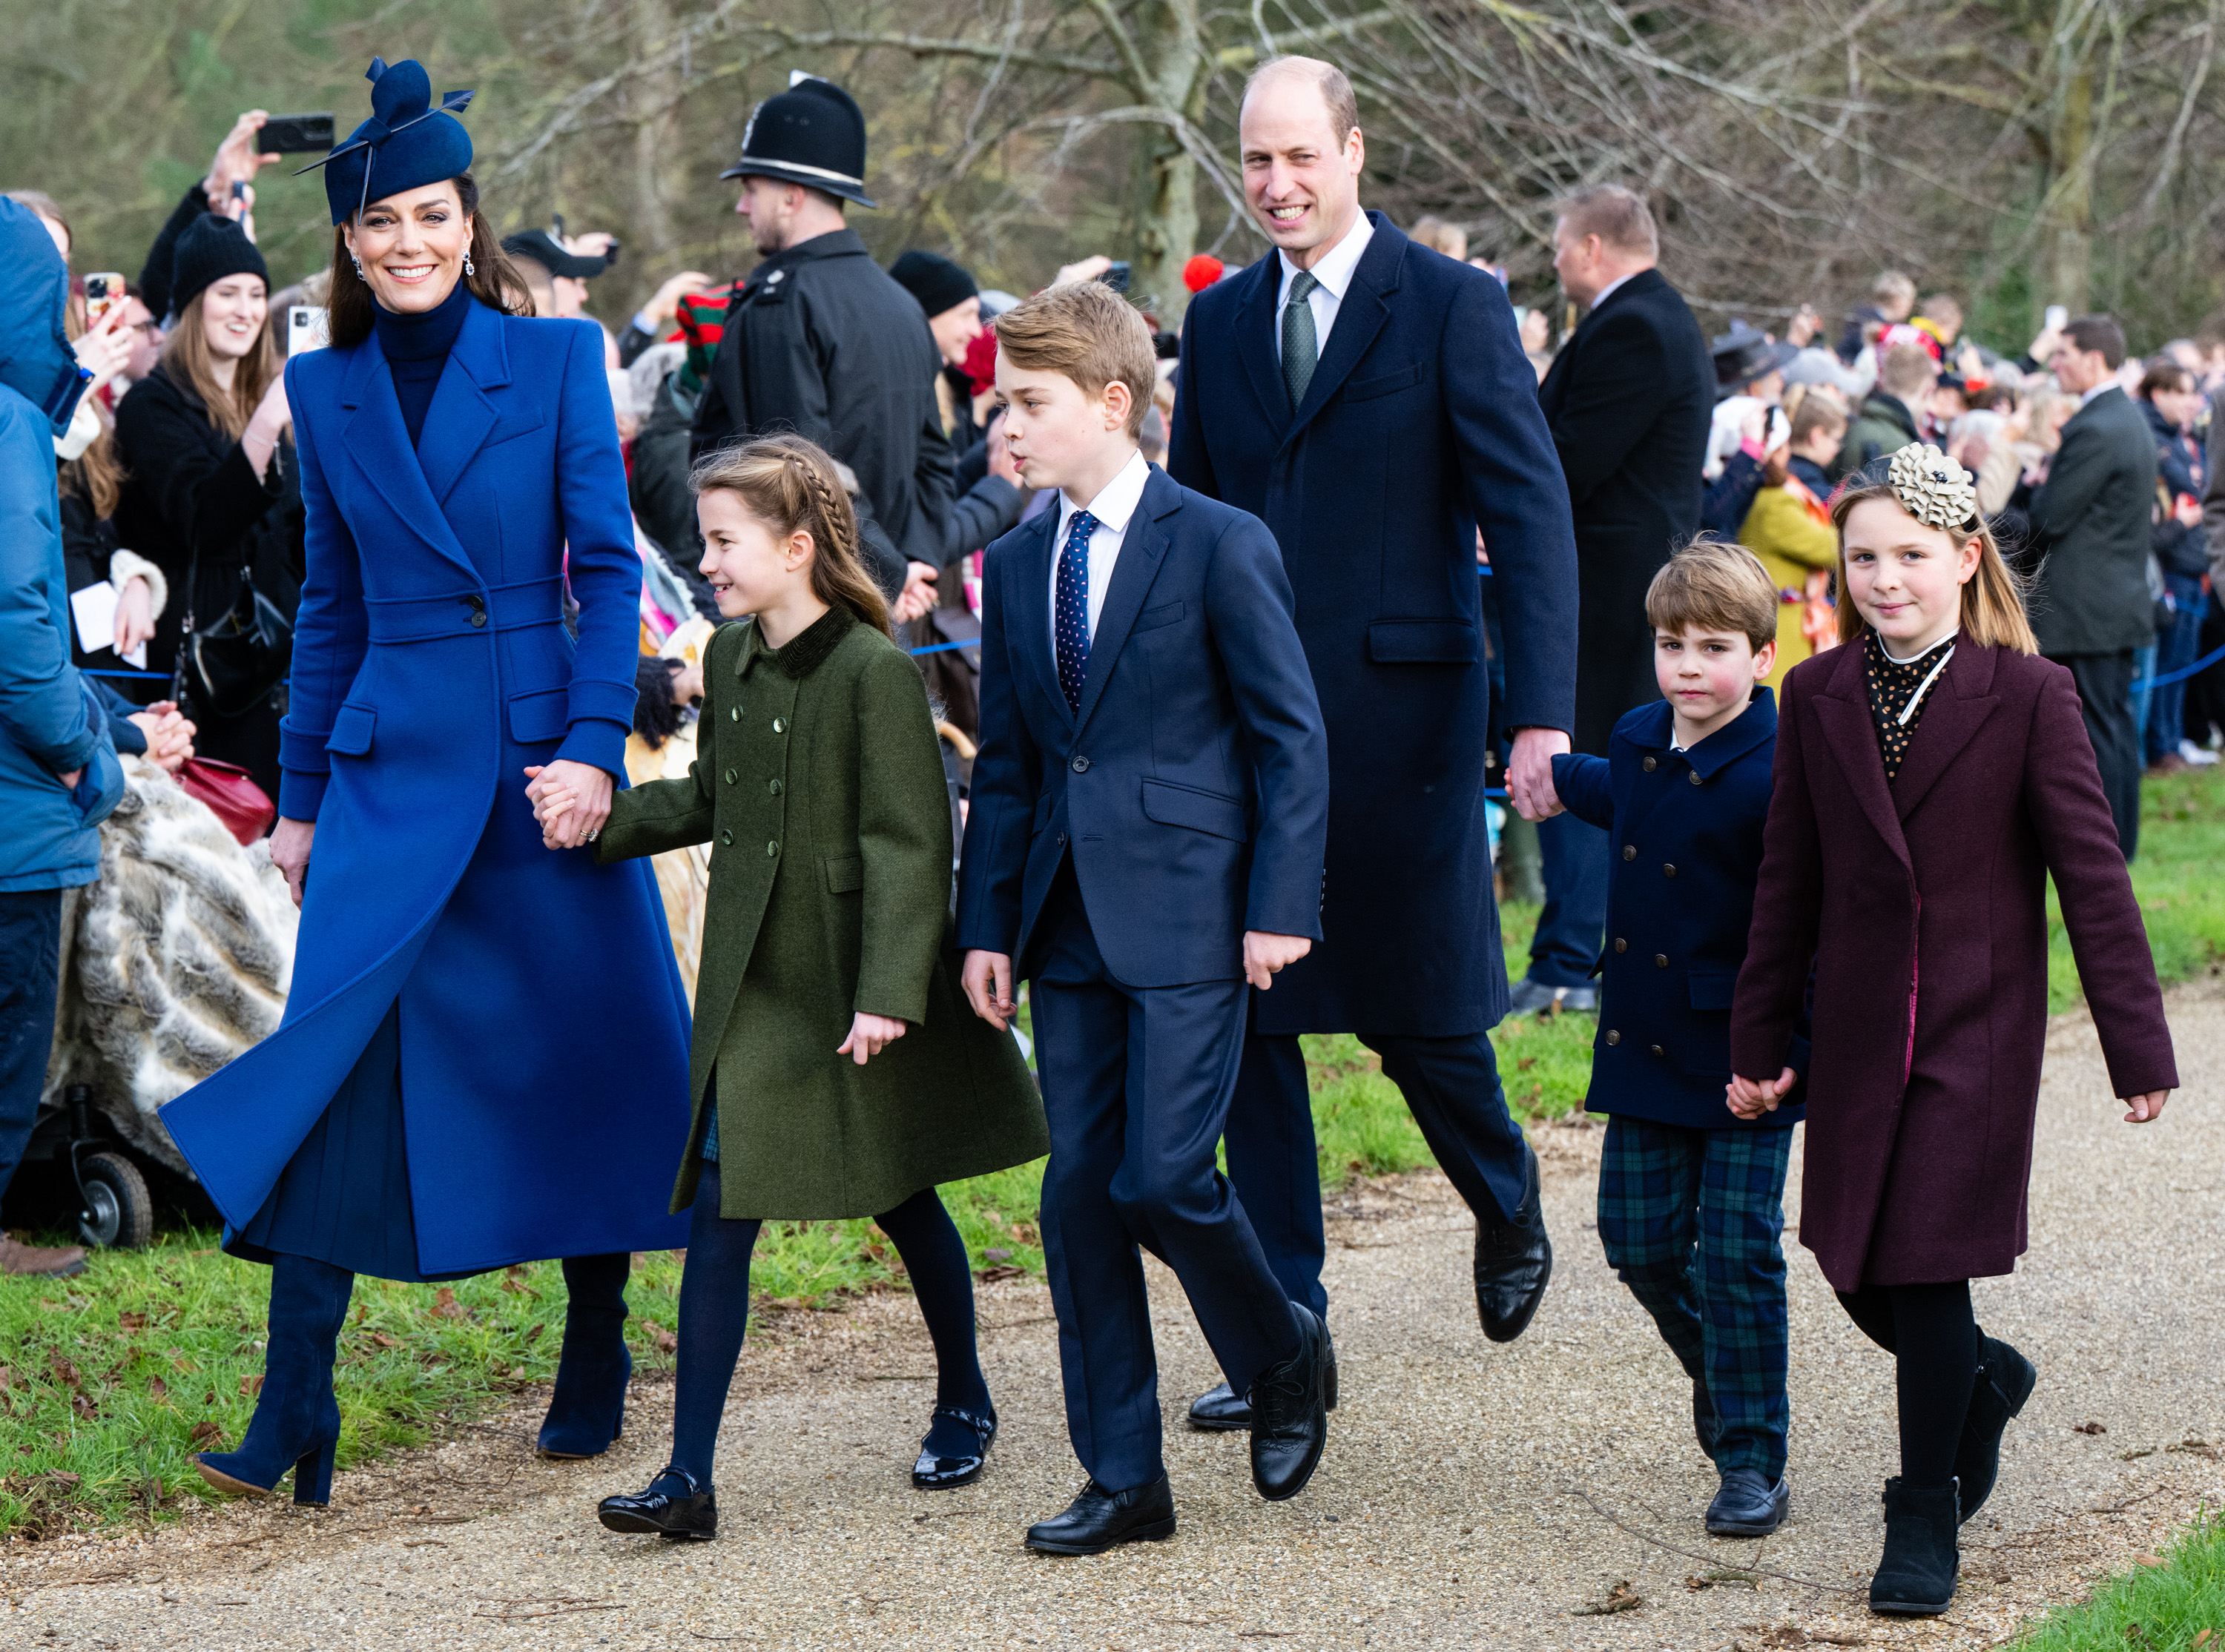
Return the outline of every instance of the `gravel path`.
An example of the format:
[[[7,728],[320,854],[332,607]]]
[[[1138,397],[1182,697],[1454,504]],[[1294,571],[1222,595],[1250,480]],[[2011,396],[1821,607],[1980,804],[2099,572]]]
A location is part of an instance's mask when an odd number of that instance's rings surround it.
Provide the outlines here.
[[[1538,1132],[1560,1270],[1534,1327],[1512,1348],[1484,1341],[1465,1284],[1473,1223],[1436,1174],[1359,1187],[1333,1212],[1330,1280],[1345,1392],[1322,1471],[1294,1503],[1267,1506],[1249,1491],[1242,1440],[1179,1428],[1180,1407],[1216,1374],[1170,1275],[1154,1269],[1179,1536],[1091,1560],[1047,1560],[1020,1548],[1024,1524],[1062,1506],[1081,1478],[1065,1444],[1048,1294],[1023,1281],[983,1289],[984,1360],[1007,1426],[984,1484],[932,1498],[910,1491],[905,1472],[932,1398],[928,1340],[906,1299],[872,1298],[844,1314],[790,1314],[745,1356],[721,1448],[722,1541],[677,1547],[602,1532],[593,1500],[642,1484],[663,1460],[669,1393],[643,1382],[623,1447],[595,1464],[541,1465],[527,1454],[542,1396],[442,1446],[345,1476],[328,1513],[238,1503],[199,1511],[155,1535],[0,1547],[0,1647],[375,1648],[1005,1647],[1156,1649],[1328,1648],[1720,1649],[1829,1643],[1980,1648],[2141,1552],[2225,1489],[2225,1127],[2211,1089],[2225,1050],[2225,992],[2210,982],[2174,991],[2171,1016],[2190,1089],[2158,1129],[2120,1126],[2083,1014],[2053,1028],[2025,1270],[1979,1286],[1981,1319],[2037,1359],[2042,1383],[2007,1441],[2000,1491],[1967,1542],[1962,1595],[1948,1619],[1914,1626],[1868,1618],[1861,1593],[1879,1549],[1878,1487],[1893,1465],[1891,1364],[1848,1326],[1804,1251],[1792,1254],[1794,1517],[1763,1543],[1709,1540],[1698,1523],[1713,1476],[1689,1439],[1684,1383],[1644,1315],[1601,1263],[1590,1218],[1600,1131],[1560,1125]],[[1641,1605],[1594,1616],[1620,1589]]]

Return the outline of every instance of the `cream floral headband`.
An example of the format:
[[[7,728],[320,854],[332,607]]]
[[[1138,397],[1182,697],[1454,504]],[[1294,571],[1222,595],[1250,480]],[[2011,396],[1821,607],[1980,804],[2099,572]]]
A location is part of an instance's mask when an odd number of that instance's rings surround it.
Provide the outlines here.
[[[1976,519],[1979,514],[1975,487],[1960,464],[1946,456],[1937,446],[1926,443],[1912,443],[1899,449],[1891,458],[1887,480],[1902,507],[1915,519],[1943,530],[1959,529]]]

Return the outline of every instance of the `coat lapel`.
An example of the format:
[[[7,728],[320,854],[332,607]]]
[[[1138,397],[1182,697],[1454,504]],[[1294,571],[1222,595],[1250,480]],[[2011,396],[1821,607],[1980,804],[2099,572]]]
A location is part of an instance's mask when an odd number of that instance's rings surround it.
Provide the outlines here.
[[[469,307],[427,414],[416,453],[429,490],[436,501],[443,503],[498,421],[499,412],[485,390],[510,383],[500,318],[488,306],[474,301]]]
[[[1997,657],[1994,649],[1959,641],[1942,680],[1925,703],[1891,792],[1899,820],[1906,820],[2000,704],[2000,697],[1990,692]]]
[[[1127,527],[1091,642],[1088,666],[1076,723],[1077,732],[1087,726],[1158,572],[1170,541],[1157,518],[1181,509],[1180,490],[1163,472],[1154,468]]]
[[[1374,229],[1341,302],[1323,353],[1284,439],[1287,443],[1321,410],[1359,364],[1390,316],[1390,296],[1397,290],[1408,239],[1379,214],[1370,213]]]
[[[476,587],[480,578],[441,510],[409,440],[390,372],[375,332],[358,346],[343,390],[343,405],[353,409],[345,428],[343,447],[373,493],[430,549],[458,565]]]
[[[1055,501],[1040,515],[1035,540],[1019,562],[1017,574],[1022,586],[1011,607],[1019,630],[1019,648],[1055,711],[1071,725],[1074,714],[1060,686],[1050,641],[1051,617],[1049,606],[1052,562],[1060,515]]]
[[[1892,794],[1888,790],[1865,684],[1861,642],[1853,642],[1836,651],[1842,656],[1823,690],[1811,699],[1829,747],[1866,816],[1903,865],[1913,868]]]
[[[1282,376],[1274,333],[1277,302],[1282,281],[1279,255],[1272,252],[1256,262],[1246,275],[1252,284],[1241,301],[1237,319],[1237,346],[1271,427],[1279,431],[1288,427],[1291,412],[1287,388]]]

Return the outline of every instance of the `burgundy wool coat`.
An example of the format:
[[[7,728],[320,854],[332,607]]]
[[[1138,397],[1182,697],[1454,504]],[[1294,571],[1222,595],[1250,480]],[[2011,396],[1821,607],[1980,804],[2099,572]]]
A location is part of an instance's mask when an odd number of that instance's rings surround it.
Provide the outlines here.
[[[2152,957],[2068,670],[2043,658],[1963,642],[1926,703],[1895,782],[1886,783],[1858,646],[1840,647],[1800,664],[1786,677],[1749,948],[1736,988],[1731,1029],[1733,1070],[1746,1078],[1773,1078],[1783,1067],[1813,963],[1815,984],[1800,1236],[1835,1289],[2009,1274],[2028,1243],[2026,1199],[2047,1009],[2046,874],[2053,873],[2083,988],[2119,1096],[2176,1087],[2178,1080]]]

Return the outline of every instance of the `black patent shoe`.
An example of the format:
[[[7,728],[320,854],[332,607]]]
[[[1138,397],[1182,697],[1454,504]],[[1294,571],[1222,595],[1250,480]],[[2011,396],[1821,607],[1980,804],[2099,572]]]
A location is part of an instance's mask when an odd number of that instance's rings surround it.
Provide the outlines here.
[[[1692,1416],[1696,1440],[1703,1454],[1712,1459],[1723,1434],[1723,1424],[1715,1407],[1703,1379],[1695,1378],[1692,1382]]]
[[[654,1534],[671,1541],[710,1541],[716,1536],[715,1492],[698,1486],[693,1476],[669,1465],[641,1493],[605,1497],[598,1506],[599,1520],[607,1529],[629,1534]],[[685,1483],[685,1493],[658,1491],[657,1484],[670,1477]]]
[[[993,1415],[984,1415],[956,1407],[936,1406],[931,1414],[930,1433],[933,1419],[948,1418],[971,1430],[979,1439],[976,1450],[955,1455],[934,1454],[923,1448],[912,1470],[912,1483],[916,1489],[930,1491],[953,1489],[974,1483],[981,1478],[987,1455],[998,1431],[998,1422]]]
[[[1789,1513],[1790,1496],[1789,1481],[1782,1478],[1772,1487],[1759,1472],[1739,1468],[1723,1475],[1721,1488],[1705,1514],[1705,1529],[1712,1535],[1750,1538],[1767,1536],[1776,1531]]]
[[[1169,1478],[1163,1472],[1157,1479],[1144,1485],[1114,1493],[1092,1478],[1062,1515],[1030,1527],[1025,1541],[1027,1548],[1046,1554],[1072,1556],[1094,1555],[1126,1542],[1163,1541],[1175,1535],[1176,1521]]]
[[[1992,1337],[1981,1337],[1981,1358],[1954,1465],[1959,1488],[1959,1520],[1967,1523],[1989,1498],[1997,1480],[2000,1444],[2007,1422],[2019,1415],[2036,1386],[2037,1370],[2031,1362],[2012,1345]]]
[[[1486,1336],[1494,1342],[1506,1343],[1519,1338],[1535,1315],[1552,1272],[1552,1250],[1543,1217],[1538,1166],[1535,1152],[1527,1149],[1528,1161],[1522,1199],[1512,1218],[1499,1217],[1495,1212],[1479,1211],[1474,1263],[1474,1275],[1480,1323]]]
[[[1325,1372],[1328,1339],[1326,1329],[1309,1309],[1293,1304],[1301,1334],[1300,1349],[1290,1358],[1259,1375],[1247,1395],[1252,1416],[1250,1442],[1251,1465],[1256,1489],[1269,1501],[1286,1500],[1302,1491],[1319,1465],[1326,1443]]]
[[[1189,1408],[1186,1417],[1189,1427],[1202,1431],[1243,1431],[1252,1427],[1252,1410],[1246,1400],[1236,1395],[1229,1383],[1224,1381],[1199,1396]],[[1339,1382],[1337,1362],[1332,1337],[1328,1340],[1324,1389],[1325,1410],[1337,1409]]]

